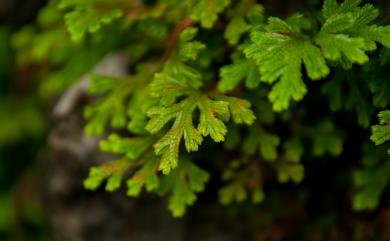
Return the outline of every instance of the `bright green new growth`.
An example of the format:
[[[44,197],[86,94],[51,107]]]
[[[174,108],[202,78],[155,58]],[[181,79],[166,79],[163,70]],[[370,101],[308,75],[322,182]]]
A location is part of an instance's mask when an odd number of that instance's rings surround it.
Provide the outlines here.
[[[322,12],[325,19],[319,32],[312,36],[306,33],[311,29],[311,22],[301,15],[295,15],[284,21],[278,18],[270,17],[267,24],[263,30],[255,30],[251,32],[251,39],[253,43],[246,47],[244,51],[247,57],[254,60],[258,66],[261,76],[261,80],[268,83],[275,83],[269,95],[275,111],[281,111],[288,108],[291,100],[300,101],[307,91],[302,75],[301,66],[304,65],[309,79],[316,80],[326,77],[330,71],[326,61],[338,62],[345,66],[349,66],[354,63],[363,64],[369,60],[365,51],[376,49],[376,41],[389,48],[390,44],[390,26],[384,27],[373,25],[369,25],[378,15],[377,11],[370,5],[359,7],[360,1],[346,1],[340,5],[334,0],[325,0]]]
[[[197,90],[200,83],[200,73],[193,69],[181,63],[175,63],[169,62],[164,68],[163,72],[156,74],[151,86],[151,94],[155,97],[160,98],[163,105],[151,108],[148,112],[150,119],[146,126],[147,130],[152,133],[156,133],[162,129],[167,123],[173,120],[173,124],[170,130],[154,145],[156,154],[162,156],[159,168],[165,175],[177,166],[180,143],[184,139],[186,150],[189,152],[198,150],[198,146],[202,143],[204,137],[209,136],[216,142],[220,142],[224,140],[227,131],[224,121],[228,121],[231,115],[234,122],[239,123],[252,124],[255,118],[251,110],[249,102],[230,97],[221,97],[205,94]],[[199,110],[199,122],[196,128],[192,120],[195,110]],[[176,103],[176,98],[185,96],[185,98]]]

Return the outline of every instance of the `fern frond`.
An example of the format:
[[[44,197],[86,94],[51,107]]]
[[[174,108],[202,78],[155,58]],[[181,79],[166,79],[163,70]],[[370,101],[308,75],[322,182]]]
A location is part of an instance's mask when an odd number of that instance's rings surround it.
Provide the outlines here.
[[[148,112],[150,119],[146,126],[147,130],[152,133],[158,133],[168,122],[173,121],[172,127],[168,131],[154,146],[157,155],[161,155],[161,160],[159,168],[165,175],[177,166],[180,143],[184,138],[185,146],[187,151],[197,151],[199,146],[202,142],[204,137],[209,136],[216,142],[220,142],[224,140],[227,129],[224,122],[228,120],[231,114],[235,123],[244,123],[249,124],[253,122],[254,116],[252,112],[249,108],[249,103],[235,98],[221,97],[215,97],[203,93],[197,90],[200,86],[199,74],[194,70],[188,71],[189,67],[181,63],[169,62],[161,73],[157,73],[154,80],[151,84],[151,90],[153,95],[162,99],[162,105],[151,108]],[[194,114],[195,110],[199,110],[199,122],[196,128],[194,125]],[[178,97],[184,98],[176,103]]]

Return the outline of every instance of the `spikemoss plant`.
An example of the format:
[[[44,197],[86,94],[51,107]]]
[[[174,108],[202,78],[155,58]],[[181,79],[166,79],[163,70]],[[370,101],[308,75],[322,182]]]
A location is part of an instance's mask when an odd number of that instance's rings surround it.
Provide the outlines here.
[[[51,68],[42,84],[42,93],[49,93],[57,90],[87,71],[106,53],[118,49],[128,53],[132,60],[128,75],[122,78],[97,75],[91,76],[90,94],[99,96],[98,100],[85,108],[86,133],[95,136],[109,135],[100,144],[101,151],[117,154],[118,160],[93,168],[84,184],[87,189],[96,189],[105,181],[106,191],[114,191],[126,182],[128,196],[137,196],[144,190],[161,195],[169,195],[169,208],[174,216],[183,216],[188,205],[194,205],[198,194],[206,189],[212,169],[216,179],[222,180],[219,193],[221,203],[225,205],[248,200],[259,205],[268,195],[263,189],[269,179],[282,183],[291,182],[298,184],[305,178],[305,166],[302,161],[324,157],[333,158],[343,154],[343,143],[349,134],[341,126],[337,114],[357,113],[353,119],[362,129],[370,127],[372,115],[388,107],[390,100],[390,88],[384,72],[389,60],[390,26],[376,24],[379,12],[373,4],[362,4],[360,0],[346,0],[340,3],[335,0],[324,0],[321,12],[309,7],[307,14],[293,13],[286,18],[268,16],[268,10],[254,0],[233,1],[227,0],[167,0],[145,1],[99,0],[53,0],[38,14],[37,26],[27,26],[14,36],[14,45],[19,50],[18,63],[40,62],[43,58],[57,68]],[[357,190],[352,202],[356,210],[374,209],[380,201],[380,197],[390,178],[390,157],[379,149],[367,144],[363,156],[364,167],[353,175]],[[372,139],[377,144],[382,144],[390,139],[390,122],[389,111],[381,111],[379,125],[374,125]]]

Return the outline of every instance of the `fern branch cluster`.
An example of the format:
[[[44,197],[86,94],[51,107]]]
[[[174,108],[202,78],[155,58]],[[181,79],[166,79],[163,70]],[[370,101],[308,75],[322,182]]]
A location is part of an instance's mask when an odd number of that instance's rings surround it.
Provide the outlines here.
[[[374,24],[380,12],[371,4],[362,5],[360,0],[349,0],[339,3],[335,0],[324,0],[321,12],[314,15],[295,14],[285,19],[267,16],[266,9],[255,1],[205,0],[172,0],[144,1],[98,0],[94,1],[52,0],[40,14],[38,24],[45,32],[24,28],[15,38],[14,43],[21,53],[17,61],[21,63],[36,62],[47,56],[53,66],[64,65],[63,70],[52,73],[43,93],[61,89],[53,84],[87,71],[95,60],[107,52],[118,48],[128,52],[132,59],[129,74],[123,78],[95,75],[91,77],[90,94],[100,97],[85,109],[86,133],[101,136],[110,132],[109,137],[101,141],[100,150],[118,155],[118,160],[92,169],[84,184],[87,189],[96,189],[106,180],[106,189],[111,192],[119,188],[126,178],[128,196],[137,196],[144,190],[170,196],[168,205],[174,216],[182,216],[188,206],[195,202],[196,194],[204,190],[210,174],[198,166],[208,166],[195,154],[210,146],[216,150],[200,157],[210,160],[228,158],[219,170],[224,184],[219,193],[221,203],[228,204],[249,199],[254,203],[261,203],[267,196],[263,189],[271,169],[272,176],[281,183],[291,182],[300,183],[306,174],[303,159],[342,155],[345,133],[326,112],[356,112],[358,123],[364,128],[368,127],[375,108],[387,108],[390,102],[390,89],[386,78],[375,78],[367,84],[366,77],[389,63],[390,27]],[[377,206],[382,192],[389,181],[389,158],[356,172],[355,183],[359,190],[353,202],[356,209],[371,209]],[[325,109],[324,114],[314,118],[305,109],[305,96],[315,92],[329,101],[329,110]],[[380,113],[380,124],[373,126],[372,140],[377,144],[382,144],[390,139],[389,114],[387,110]],[[36,45],[22,41],[26,36],[31,36]],[[364,156],[369,156],[375,148],[368,146]],[[71,41],[55,41],[60,35]],[[376,160],[384,157],[383,153],[374,155]],[[84,62],[81,66],[73,58]]]

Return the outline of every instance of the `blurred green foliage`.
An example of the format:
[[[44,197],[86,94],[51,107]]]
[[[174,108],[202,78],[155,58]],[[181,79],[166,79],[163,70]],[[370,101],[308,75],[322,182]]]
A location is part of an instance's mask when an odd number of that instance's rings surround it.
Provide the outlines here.
[[[0,236],[0,240],[15,241],[29,240],[36,241],[46,241],[50,240],[49,235],[44,226],[45,219],[41,205],[36,193],[26,199],[30,192],[34,192],[35,186],[30,182],[34,182],[32,167],[34,165],[36,154],[42,146],[44,137],[46,133],[46,122],[39,99],[35,91],[27,90],[29,83],[17,82],[25,80],[18,77],[18,70],[15,64],[15,52],[11,47],[11,39],[15,29],[13,26],[0,26],[0,129]],[[25,194],[22,190],[27,186],[28,190]]]

